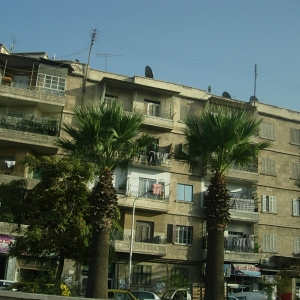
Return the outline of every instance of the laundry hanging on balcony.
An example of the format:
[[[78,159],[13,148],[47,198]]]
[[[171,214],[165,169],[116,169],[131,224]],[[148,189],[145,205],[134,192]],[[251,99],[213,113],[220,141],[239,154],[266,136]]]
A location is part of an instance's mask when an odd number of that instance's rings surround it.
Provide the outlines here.
[[[8,168],[10,168],[15,165],[16,162],[14,161],[5,161],[6,164]]]
[[[152,189],[152,193],[155,195],[160,195],[162,191],[162,185],[160,184],[153,184]]]

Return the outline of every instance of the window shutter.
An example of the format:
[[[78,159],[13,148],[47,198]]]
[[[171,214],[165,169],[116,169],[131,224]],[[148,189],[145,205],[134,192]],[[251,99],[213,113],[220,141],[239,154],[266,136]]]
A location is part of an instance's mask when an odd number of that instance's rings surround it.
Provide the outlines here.
[[[262,195],[262,211],[266,211],[267,204],[266,206],[267,199],[267,196],[266,195]]]
[[[277,252],[277,235],[272,235],[270,236],[271,240],[271,245],[270,249],[271,247],[270,251],[274,251]]]
[[[144,113],[147,114],[148,114],[148,103],[144,103]]]
[[[268,240],[267,235],[264,234],[262,237],[263,250],[266,251],[268,250]]]
[[[291,178],[296,179],[298,179],[299,175],[300,171],[299,173],[300,167],[298,163],[292,163],[291,170]]]
[[[270,204],[269,203],[270,207],[270,212],[276,213],[277,212],[276,201],[276,196],[269,196],[269,200]]]
[[[298,200],[297,199],[293,199],[293,215],[296,216],[294,215],[299,215],[299,209]]]
[[[299,145],[300,143],[300,130],[297,130],[293,128],[290,128],[290,143],[293,144]]]
[[[173,224],[167,224],[167,242],[169,243],[173,243],[175,242],[175,238],[176,236],[174,232],[176,230],[176,226]]]
[[[294,252],[292,253],[297,254],[300,252],[300,237],[294,237]]]

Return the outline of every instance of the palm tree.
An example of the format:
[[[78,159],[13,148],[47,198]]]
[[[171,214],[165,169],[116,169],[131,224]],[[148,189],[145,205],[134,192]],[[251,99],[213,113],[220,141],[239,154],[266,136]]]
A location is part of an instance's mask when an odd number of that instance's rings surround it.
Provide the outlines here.
[[[140,127],[145,117],[143,113],[139,111],[131,112],[125,112],[120,104],[115,103],[107,105],[102,102],[97,105],[89,105],[75,108],[75,118],[77,122],[77,127],[70,124],[64,124],[62,130],[68,134],[71,139],[62,138],[58,140],[57,144],[63,149],[72,151],[73,155],[77,155],[93,163],[95,167],[95,172],[98,176],[98,180],[93,189],[90,200],[90,214],[93,224],[93,229],[90,250],[89,272],[86,297],[107,299],[107,291],[108,267],[110,229],[112,224],[116,219],[118,215],[118,199],[112,183],[112,173],[116,167],[126,167],[132,159],[155,140],[149,135],[140,133]]]
[[[177,151],[174,156],[183,161],[189,165],[191,169],[196,169],[200,167],[205,163],[211,175],[210,184],[207,191],[205,215],[207,230],[207,249],[205,279],[205,300],[217,300],[224,299],[224,273],[223,269],[224,259],[224,232],[230,219],[229,206],[229,200],[230,198],[225,174],[233,164],[241,166],[248,165],[257,159],[258,152],[270,145],[268,142],[253,143],[253,137],[258,134],[260,124],[262,120],[258,120],[251,116],[251,111],[247,111],[242,109],[217,109],[217,113],[211,113],[216,110],[211,106],[207,106],[199,116],[193,116],[187,117],[185,121],[186,125],[184,130],[185,144],[184,151]]]

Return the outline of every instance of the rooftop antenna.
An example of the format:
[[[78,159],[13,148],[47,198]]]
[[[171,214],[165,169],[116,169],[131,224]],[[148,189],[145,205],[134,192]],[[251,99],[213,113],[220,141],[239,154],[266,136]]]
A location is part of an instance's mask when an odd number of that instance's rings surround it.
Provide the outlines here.
[[[257,64],[255,64],[254,75],[255,73],[254,82],[254,96],[253,94],[254,98],[253,97],[254,100],[254,105],[255,107],[256,93],[256,86],[257,72]]]
[[[17,42],[14,36],[12,34],[12,38],[13,42],[12,40],[12,45],[10,49],[10,52],[13,53],[14,53],[15,47],[15,46],[17,43]]]
[[[97,56],[105,57],[105,71],[107,71],[107,57],[121,56],[122,55],[113,54],[109,54],[103,53],[105,54],[100,53],[98,54],[97,52]]]

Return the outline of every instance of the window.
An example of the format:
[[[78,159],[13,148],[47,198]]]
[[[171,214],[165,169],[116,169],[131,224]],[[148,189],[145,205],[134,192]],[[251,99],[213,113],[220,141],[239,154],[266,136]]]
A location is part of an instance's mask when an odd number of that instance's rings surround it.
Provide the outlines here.
[[[290,143],[296,145],[300,145],[300,130],[298,129],[290,128]]]
[[[39,87],[47,89],[54,91],[57,91],[57,93],[62,93],[65,91],[66,79],[67,78],[58,77],[56,76],[39,73],[37,79],[37,87]]]
[[[268,158],[262,158],[262,168],[261,172],[264,174],[271,175],[275,175],[275,160]]]
[[[153,237],[153,233],[154,223],[152,222],[137,221],[136,227],[135,240],[137,242],[145,242],[149,243],[152,242]]]
[[[299,163],[292,163],[291,168],[291,178],[294,179],[300,179],[300,167]]]
[[[263,238],[262,245],[263,243],[263,251],[266,252],[277,252],[277,235],[271,234],[263,234],[262,238]]]
[[[177,268],[175,267],[171,269],[171,277],[184,277],[188,278],[188,269],[186,268]]]
[[[276,213],[276,198],[275,196],[263,195],[262,196],[262,211],[265,212]]]
[[[151,266],[141,265],[134,265],[133,268],[133,273],[132,284],[134,285],[151,286]]]
[[[144,198],[155,198],[158,196],[156,195],[155,195],[151,192],[153,188],[153,185],[156,184],[156,180],[155,179],[143,178],[139,178],[139,195],[142,196],[142,194]]]
[[[177,197],[176,199],[180,201],[192,202],[193,200],[193,186],[191,185],[177,184]]]
[[[299,254],[300,252],[300,237],[294,237],[294,250],[293,254]]]
[[[158,102],[154,102],[145,100],[144,105],[144,109],[146,114],[152,116],[159,117],[160,115],[160,103]]]
[[[115,102],[116,102],[118,98],[117,96],[109,95],[105,94],[104,100],[104,104],[106,105],[110,105]]]
[[[300,199],[293,199],[293,216],[300,216]]]
[[[273,124],[265,123],[263,123],[265,122],[261,123],[261,138],[262,138],[268,139],[275,140],[275,135],[274,126]]]
[[[176,229],[175,236],[175,243],[188,245],[192,245],[192,229],[194,228],[187,226],[183,226],[177,225],[175,231]]]

